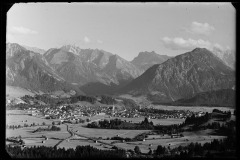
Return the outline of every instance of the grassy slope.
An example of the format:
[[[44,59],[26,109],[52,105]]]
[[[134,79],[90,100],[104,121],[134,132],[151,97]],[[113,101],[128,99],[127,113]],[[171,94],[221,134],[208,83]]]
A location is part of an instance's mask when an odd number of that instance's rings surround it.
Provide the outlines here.
[[[33,96],[35,93],[29,91],[25,89],[19,87],[11,86],[6,85],[6,95],[10,95],[7,97],[17,98],[21,97],[25,95],[29,95]]]

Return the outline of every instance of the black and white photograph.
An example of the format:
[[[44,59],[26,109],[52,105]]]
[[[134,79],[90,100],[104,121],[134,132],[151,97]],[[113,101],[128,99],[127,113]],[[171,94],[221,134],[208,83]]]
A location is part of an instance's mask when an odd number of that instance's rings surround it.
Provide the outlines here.
[[[5,113],[6,117],[5,132],[5,152],[12,158],[79,158],[88,159],[143,158],[237,158],[236,113],[236,19],[237,10],[231,2],[73,2],[23,3],[12,4],[6,14],[6,64],[6,80]]]

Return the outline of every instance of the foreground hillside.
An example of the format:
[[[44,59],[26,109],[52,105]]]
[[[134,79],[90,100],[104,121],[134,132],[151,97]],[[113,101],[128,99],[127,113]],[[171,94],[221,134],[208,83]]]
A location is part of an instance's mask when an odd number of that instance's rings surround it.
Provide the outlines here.
[[[210,91],[214,90],[225,89],[230,89],[235,86],[235,74],[233,70],[229,67],[224,64],[224,62],[207,49],[203,48],[197,48],[189,52],[185,53],[172,58],[161,64],[157,64],[148,69],[147,71],[120,90],[121,93],[128,93],[134,95],[147,95],[150,100],[154,101],[169,102],[184,98],[189,98],[197,93]]]

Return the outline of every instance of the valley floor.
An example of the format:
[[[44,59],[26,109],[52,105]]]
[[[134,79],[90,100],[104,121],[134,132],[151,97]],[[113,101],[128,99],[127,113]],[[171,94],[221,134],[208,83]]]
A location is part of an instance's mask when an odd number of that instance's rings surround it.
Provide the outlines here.
[[[62,124],[57,126],[61,128],[61,131],[55,131],[47,132],[45,131],[32,133],[39,127],[45,127],[41,125],[45,121],[45,126],[52,125],[53,120],[48,120],[43,117],[38,117],[27,115],[26,111],[13,110],[7,111],[6,120],[7,125],[19,125],[23,126],[24,123],[30,124],[35,123],[37,126],[25,127],[17,129],[6,129],[6,137],[16,137],[21,136],[22,140],[24,141],[26,146],[37,146],[41,145],[62,148],[76,148],[76,146],[81,145],[83,146],[88,145],[95,147],[99,149],[112,149],[113,146],[124,149],[129,149],[133,150],[135,146],[139,146],[142,153],[147,153],[149,149],[156,150],[158,145],[160,145],[173,148],[180,145],[184,146],[192,142],[206,143],[211,141],[214,139],[222,139],[226,136],[210,135],[213,131],[209,129],[203,131],[193,132],[183,132],[184,137],[172,138],[168,135],[149,135],[144,141],[126,142],[122,142],[115,140],[106,140],[109,138],[119,136],[125,138],[133,138],[138,135],[142,133],[149,132],[149,130],[127,130],[107,129],[87,128],[86,126],[88,122],[77,124]],[[164,125],[175,124],[179,124],[183,122],[183,119],[152,119],[154,124],[160,124]],[[103,114],[91,117],[91,121],[96,121],[106,119],[110,119],[109,116]],[[133,118],[120,118],[120,119],[134,122],[138,122],[142,121],[145,117]],[[100,140],[94,141],[100,137],[104,140]],[[41,136],[45,136],[49,139],[46,140]]]

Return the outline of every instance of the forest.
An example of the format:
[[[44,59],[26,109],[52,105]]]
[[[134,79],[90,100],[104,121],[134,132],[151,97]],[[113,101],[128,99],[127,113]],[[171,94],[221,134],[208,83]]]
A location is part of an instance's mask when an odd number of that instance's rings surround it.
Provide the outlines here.
[[[185,146],[180,146],[173,148],[160,146],[159,144],[156,150],[150,150],[148,154],[143,154],[138,146],[135,146],[134,151],[130,150],[124,151],[126,150],[121,150],[117,149],[113,150],[101,150],[94,148],[91,146],[77,146],[76,149],[69,149],[49,147],[43,146],[26,147],[22,149],[21,146],[14,146],[6,145],[6,150],[9,155],[13,158],[99,158],[127,158],[127,151],[129,156],[134,158],[138,158],[144,155],[146,159],[146,157],[159,158],[183,158],[200,157],[213,158],[222,157],[220,158],[229,157],[236,157],[236,147],[237,143],[236,140],[236,136],[230,134],[226,139],[220,140],[215,139],[211,142],[204,143],[203,145],[200,143],[191,143]]]
[[[153,122],[149,122],[147,118],[145,118],[145,120],[138,124],[139,123],[132,123],[120,120],[122,119],[111,119],[110,121],[105,119],[106,120],[102,120],[97,123],[96,121],[91,123],[88,123],[87,127],[90,128],[95,128],[112,129],[131,129],[135,130],[137,129],[142,130],[147,129],[145,130],[150,130],[154,129],[154,127]]]
[[[53,126],[50,127],[50,126],[47,128],[40,127],[33,131],[33,133],[37,132],[48,131],[61,131],[61,128],[53,125]]]
[[[127,153],[123,150],[100,150],[91,146],[77,146],[76,149],[69,149],[65,150],[65,148],[59,148],[59,149],[52,147],[40,146],[36,147],[36,146],[28,148],[29,147],[27,147],[22,150],[20,146],[16,146],[12,147],[7,145],[6,148],[7,153],[13,158],[85,158],[83,159],[92,158],[125,158]]]

